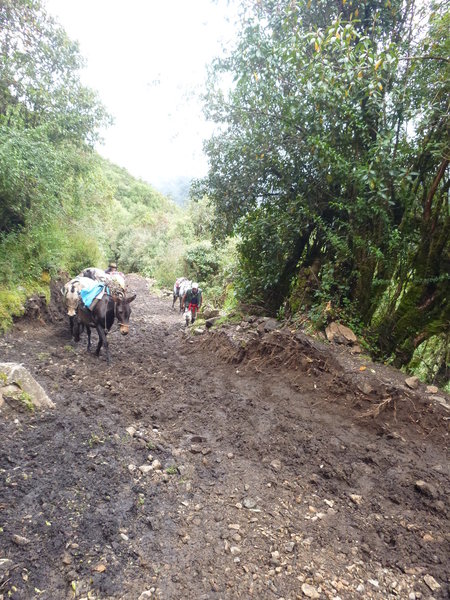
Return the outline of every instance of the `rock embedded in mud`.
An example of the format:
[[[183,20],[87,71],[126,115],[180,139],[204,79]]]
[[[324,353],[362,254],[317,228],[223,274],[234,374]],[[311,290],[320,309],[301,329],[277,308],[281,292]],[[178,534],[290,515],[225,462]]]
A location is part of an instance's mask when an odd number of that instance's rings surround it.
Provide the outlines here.
[[[362,501],[362,495],[352,494],[351,493],[350,498],[354,504],[360,505]]]
[[[362,393],[366,395],[370,395],[374,390],[374,389],[371,385],[366,382],[365,382],[358,384],[358,388]]]
[[[438,494],[437,493],[436,488],[432,485],[422,480],[417,480],[415,483],[415,489],[424,495],[429,497],[432,498],[436,498]]]
[[[273,551],[271,554],[271,559],[270,561],[272,565],[278,565],[280,562],[280,553],[277,551]]]
[[[272,331],[276,331],[276,330],[281,328],[281,323],[279,323],[276,319],[272,319],[268,318],[268,319],[264,321],[258,325],[257,330],[260,333],[269,333]]]
[[[143,474],[147,474],[151,471],[153,470],[151,465],[141,465],[139,468],[139,469]]]
[[[201,315],[202,317],[207,320],[219,318],[220,312],[218,309],[203,309]]]
[[[447,399],[442,396],[441,396],[434,395],[429,398],[434,402],[435,402],[439,404],[448,410],[450,410],[450,404],[447,400]]]
[[[15,544],[19,546],[24,546],[30,543],[30,541],[28,538],[15,534],[11,536],[11,541]]]
[[[53,402],[48,396],[40,384],[34,378],[27,369],[18,363],[2,362],[0,365],[0,372],[5,380],[2,387],[13,385],[16,387],[19,394],[26,394],[33,406],[37,408],[54,408],[55,406]]]
[[[349,345],[357,344],[358,341],[356,336],[353,331],[349,328],[337,322],[333,322],[326,328],[325,333],[328,341],[338,343],[338,344]]]
[[[438,387],[433,385],[430,385],[426,387],[426,392],[432,394],[436,394],[439,392],[439,388]]]
[[[419,387],[420,383],[419,377],[413,376],[412,377],[405,379],[405,384],[411,389],[415,390]]]
[[[5,558],[0,558],[0,572],[9,570],[13,565],[13,561]]]
[[[441,589],[441,585],[430,575],[428,574],[424,576],[424,581],[425,583],[433,592]]]
[[[207,329],[209,329],[213,327],[215,323],[219,320],[219,317],[213,317],[215,318],[210,318],[205,321],[205,325]]]
[[[320,598],[320,595],[318,591],[311,585],[307,583],[304,583],[301,588],[304,595],[309,598],[316,599]]]

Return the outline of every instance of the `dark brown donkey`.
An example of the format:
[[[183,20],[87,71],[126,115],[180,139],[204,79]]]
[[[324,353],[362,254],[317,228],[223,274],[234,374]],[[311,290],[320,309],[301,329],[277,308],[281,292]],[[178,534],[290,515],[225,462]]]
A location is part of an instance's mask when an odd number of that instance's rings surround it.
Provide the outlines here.
[[[123,294],[118,294],[110,295],[105,293],[95,306],[92,311],[86,308],[81,302],[77,309],[77,325],[75,328],[75,342],[80,341],[80,330],[82,325],[86,326],[88,337],[88,344],[87,348],[90,352],[91,344],[91,328],[95,327],[97,331],[99,339],[95,354],[99,356],[102,345],[104,345],[108,364],[110,364],[110,358],[107,335],[113,324],[116,317],[120,327],[120,331],[123,336],[129,334],[129,320],[131,312],[130,303],[135,299],[136,293],[128,298]]]

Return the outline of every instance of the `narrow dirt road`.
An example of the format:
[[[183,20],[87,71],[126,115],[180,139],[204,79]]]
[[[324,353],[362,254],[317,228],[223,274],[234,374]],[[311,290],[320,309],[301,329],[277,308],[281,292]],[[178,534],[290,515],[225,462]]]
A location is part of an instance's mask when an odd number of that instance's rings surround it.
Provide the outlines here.
[[[341,378],[337,368],[307,368],[296,373],[295,383],[285,370],[223,361],[204,339],[217,340],[211,332],[199,338],[184,334],[180,315],[171,309],[171,300],[150,295],[144,278],[129,276],[129,287],[139,295],[132,305],[131,334],[122,339],[117,331],[110,333],[111,364],[86,352],[85,337],[77,348],[70,342],[66,320],[47,324],[23,321],[0,341],[0,361],[21,361],[34,375],[57,405],[53,410],[32,413],[3,404],[0,414],[0,600],[131,599],[159,598],[168,600],[233,599],[424,599],[448,597],[448,513],[449,471],[446,451],[448,414],[444,409],[419,400],[403,403],[404,409],[369,420],[358,418],[358,395]],[[304,355],[305,361],[312,366],[317,357]]]

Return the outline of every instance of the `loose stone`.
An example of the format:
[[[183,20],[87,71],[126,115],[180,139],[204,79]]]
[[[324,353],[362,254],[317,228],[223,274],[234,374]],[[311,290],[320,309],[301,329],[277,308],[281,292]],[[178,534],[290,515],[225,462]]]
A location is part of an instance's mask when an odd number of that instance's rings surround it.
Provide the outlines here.
[[[308,597],[308,598],[317,599],[321,596],[320,595],[316,589],[308,583],[304,583],[301,588],[304,595]]]
[[[440,584],[430,575],[428,574],[424,576],[424,581],[425,583],[433,592],[438,590],[442,588],[441,587]]]
[[[420,384],[420,381],[418,377],[415,376],[405,379],[405,383],[410,389],[414,389],[414,390],[418,388]]]
[[[146,474],[152,471],[152,467],[149,465],[141,465],[139,468],[140,471],[144,474]]]

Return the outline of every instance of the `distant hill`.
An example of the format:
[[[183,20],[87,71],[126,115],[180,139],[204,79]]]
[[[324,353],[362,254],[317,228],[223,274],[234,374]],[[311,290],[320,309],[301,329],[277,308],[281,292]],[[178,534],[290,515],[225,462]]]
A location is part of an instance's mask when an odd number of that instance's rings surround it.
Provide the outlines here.
[[[186,206],[189,199],[189,192],[191,184],[194,178],[187,176],[180,176],[169,180],[162,180],[155,184],[154,187],[174,201],[178,205],[182,207]]]

